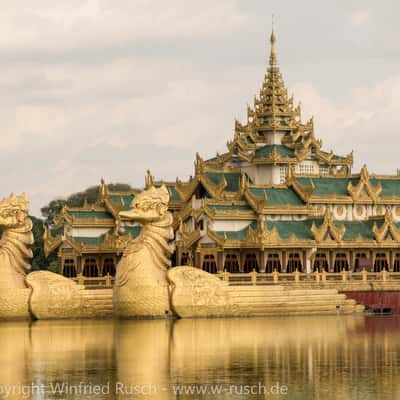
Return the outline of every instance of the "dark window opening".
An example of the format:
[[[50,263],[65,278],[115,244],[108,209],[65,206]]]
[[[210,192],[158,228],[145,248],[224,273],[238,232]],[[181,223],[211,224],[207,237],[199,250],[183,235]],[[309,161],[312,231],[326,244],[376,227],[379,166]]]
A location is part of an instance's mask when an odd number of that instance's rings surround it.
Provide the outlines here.
[[[215,273],[217,272],[217,268],[215,259],[214,255],[205,255],[204,258],[202,268],[205,271],[211,273]]]
[[[65,259],[63,269],[63,274],[64,276],[69,278],[73,278],[77,276],[76,270],[75,263],[74,259]]]
[[[224,266],[224,270],[225,270],[230,273],[238,273],[239,271],[239,266],[238,257],[234,254],[227,254],[225,258]]]
[[[277,272],[281,272],[281,264],[280,259],[278,254],[269,254],[267,259],[266,266],[266,272],[268,273],[272,273],[276,269]]]
[[[98,277],[98,272],[96,260],[93,258],[89,258],[85,260],[83,271],[83,276],[88,277]]]
[[[255,272],[259,272],[259,268],[256,254],[252,253],[250,254],[246,254],[246,255],[243,268],[245,273],[247,273],[253,271],[253,269],[257,271]]]

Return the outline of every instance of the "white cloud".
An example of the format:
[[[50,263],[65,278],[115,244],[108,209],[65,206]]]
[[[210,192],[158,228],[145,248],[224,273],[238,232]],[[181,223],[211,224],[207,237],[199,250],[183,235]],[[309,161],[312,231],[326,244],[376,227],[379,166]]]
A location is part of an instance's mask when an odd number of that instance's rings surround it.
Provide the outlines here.
[[[369,23],[370,17],[371,15],[370,10],[359,10],[355,11],[351,14],[350,19],[352,25],[357,27],[366,24],[368,21]]]
[[[267,38],[269,30],[270,4],[262,0],[245,3],[232,0],[189,2],[182,0],[155,2],[144,0],[39,0],[32,2],[21,0],[2,0],[0,19],[0,119],[1,123],[0,158],[1,181],[0,198],[12,192],[26,191],[31,195],[33,213],[38,214],[39,207],[54,197],[80,190],[99,181],[102,175],[109,181],[123,181],[142,186],[146,167],[160,178],[173,179],[178,175],[183,178],[191,173],[195,151],[206,157],[225,150],[225,142],[232,138],[234,117],[244,118],[247,102],[252,103],[252,95],[258,92],[267,59]],[[399,123],[399,80],[384,70],[377,84],[358,83],[360,89],[343,87],[351,93],[348,99],[332,100],[341,79],[325,79],[325,91],[307,76],[308,83],[295,85],[294,95],[304,103],[305,114],[315,113],[316,132],[328,147],[343,153],[356,149],[356,158],[390,172],[397,167],[396,141]],[[340,51],[354,52],[345,29],[352,29],[352,24],[343,25],[341,21],[350,19],[356,25],[366,23],[384,9],[367,1],[365,7],[370,13],[352,10],[351,6],[340,8],[331,4],[327,13],[325,3],[315,1],[311,15],[303,4],[283,1],[279,3],[278,59],[286,60],[282,68],[288,78],[300,79],[293,64],[305,72],[318,58],[330,56],[336,60]],[[362,44],[368,42],[371,54],[382,54],[381,42],[388,36],[396,43],[397,21],[393,12],[388,14],[375,37],[377,45],[363,34],[357,40]],[[357,76],[359,64],[351,64],[346,72],[349,83]],[[319,24],[337,28],[334,35],[327,29],[310,33],[310,26],[318,30],[317,15]],[[395,53],[390,53],[383,65],[396,65]],[[334,65],[321,72],[327,77],[333,76]],[[305,57],[301,52],[314,48],[312,56]],[[370,64],[364,64],[364,70],[374,72]],[[293,18],[301,19],[303,24],[295,24]],[[384,32],[392,26],[395,33]]]
[[[144,0],[121,0],[117,2],[113,0],[76,0],[65,2],[48,0],[32,3],[21,0],[14,0],[3,7],[0,16],[0,44],[1,48],[18,49],[25,49],[29,47],[39,49],[50,49],[59,52],[69,48],[90,47],[105,47],[109,45],[118,45],[118,42],[135,41],[152,38],[184,36],[188,38],[200,35],[204,38],[244,28],[246,20],[244,16],[235,12],[236,6],[235,1],[231,0],[216,2],[209,0],[189,3],[183,0],[172,0],[159,4]]]
[[[346,100],[339,103],[320,93],[309,83],[297,83],[294,88],[297,98],[302,98],[303,109],[306,116],[315,115],[314,123],[316,135],[322,139],[326,147],[346,154],[354,148],[355,154],[355,167],[359,168],[362,164],[367,163],[371,170],[380,173],[394,173],[400,166],[397,153],[397,145],[400,134],[400,75],[387,79],[371,87],[357,88],[350,90],[349,96]]]

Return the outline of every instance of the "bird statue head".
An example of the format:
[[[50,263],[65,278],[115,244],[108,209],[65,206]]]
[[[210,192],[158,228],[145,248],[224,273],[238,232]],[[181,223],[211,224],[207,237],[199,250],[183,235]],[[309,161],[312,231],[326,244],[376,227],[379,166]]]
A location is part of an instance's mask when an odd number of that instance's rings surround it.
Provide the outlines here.
[[[162,220],[168,211],[168,205],[170,196],[168,190],[164,184],[163,186],[157,188],[152,186],[137,195],[131,203],[129,210],[120,212],[119,216],[123,219],[141,222],[143,224]]]

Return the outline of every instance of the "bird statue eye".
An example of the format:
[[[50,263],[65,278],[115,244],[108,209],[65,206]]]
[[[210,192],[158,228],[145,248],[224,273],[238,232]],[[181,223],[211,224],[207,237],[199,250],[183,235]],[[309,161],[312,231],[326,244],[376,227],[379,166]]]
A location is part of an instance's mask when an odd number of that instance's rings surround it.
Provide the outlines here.
[[[3,211],[0,211],[0,216],[4,218],[8,218],[9,216],[9,211],[5,210],[1,210]]]

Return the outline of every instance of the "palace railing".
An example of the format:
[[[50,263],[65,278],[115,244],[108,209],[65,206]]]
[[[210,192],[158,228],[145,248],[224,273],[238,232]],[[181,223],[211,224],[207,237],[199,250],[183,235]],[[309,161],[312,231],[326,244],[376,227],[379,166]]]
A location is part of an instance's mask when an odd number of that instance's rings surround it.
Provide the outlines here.
[[[376,282],[383,283],[387,282],[400,284],[400,272],[390,272],[383,270],[380,272],[368,272],[364,270],[360,272],[343,271],[339,273],[324,272],[302,273],[298,271],[291,273],[280,273],[276,271],[269,273],[259,273],[254,270],[249,273],[229,273],[225,271],[217,274],[221,280],[228,281],[230,285],[267,285],[276,284],[297,283],[322,284],[336,283],[340,284],[347,283],[367,283]]]
[[[259,273],[254,270],[249,273],[232,273],[224,272],[216,274],[220,279],[227,282],[232,286],[239,285],[253,285],[296,284],[324,285],[325,284],[350,284],[389,283],[398,284],[400,289],[400,272],[389,272],[385,270],[378,272],[368,272],[364,270],[360,272],[343,271],[339,273],[324,272],[302,273],[298,271],[291,273],[280,273],[276,271],[269,273]],[[79,284],[83,285],[89,289],[113,288],[115,278],[109,275],[102,277],[86,277],[80,275],[72,280]]]
[[[80,285],[84,285],[86,287],[91,289],[112,288],[114,284],[114,277],[107,275],[103,277],[86,277],[82,275],[79,275],[75,278],[73,278],[74,281]]]

